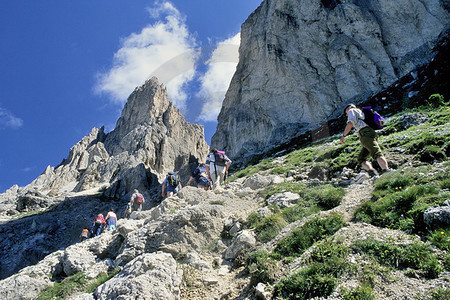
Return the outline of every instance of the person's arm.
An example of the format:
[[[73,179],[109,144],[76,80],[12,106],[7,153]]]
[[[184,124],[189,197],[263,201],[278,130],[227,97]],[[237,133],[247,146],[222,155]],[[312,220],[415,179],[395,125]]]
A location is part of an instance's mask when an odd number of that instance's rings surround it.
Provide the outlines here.
[[[165,182],[163,182],[162,187],[162,197],[165,197]]]
[[[346,126],[344,130],[343,136],[340,139],[341,143],[344,143],[345,139],[345,138],[350,132],[353,126],[353,123],[350,121],[349,121]]]
[[[191,181],[193,178],[191,175],[186,185],[189,186]]]
[[[210,168],[209,165],[204,166],[206,167],[206,172],[209,180],[211,180],[210,172]]]

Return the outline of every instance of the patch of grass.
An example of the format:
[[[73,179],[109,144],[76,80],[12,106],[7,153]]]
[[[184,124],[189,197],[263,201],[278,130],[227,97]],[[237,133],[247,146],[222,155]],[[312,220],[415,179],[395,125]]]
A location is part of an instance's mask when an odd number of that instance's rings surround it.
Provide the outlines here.
[[[392,187],[398,184],[386,184],[383,191],[375,191],[374,196],[376,198],[364,203],[358,208],[355,215],[357,219],[370,223],[377,226],[403,230],[408,232],[423,233],[427,232],[427,228],[423,221],[423,213],[427,207],[435,205],[444,200],[439,195],[439,190],[437,186],[432,184],[411,186],[405,189],[400,186]],[[386,195],[381,198],[380,195]]]
[[[439,288],[435,290],[430,292],[429,295],[431,297],[426,299],[435,300],[446,300],[450,299],[450,289],[448,288]]]
[[[362,284],[362,285],[356,288],[351,290],[343,289],[341,290],[342,296],[345,300],[374,300],[376,299],[374,293],[373,294],[373,289],[370,285],[366,284]]]
[[[434,245],[440,249],[443,250],[450,251],[450,228],[446,228],[444,229],[437,229],[431,232],[429,236],[428,235],[428,240]]]
[[[250,165],[243,169],[235,172],[235,173],[232,174],[227,178],[228,182],[232,182],[239,178],[248,177],[249,177],[254,174],[259,172],[259,170],[256,166],[252,165]]]
[[[369,239],[364,240],[358,240],[353,243],[352,248],[355,252],[364,253],[371,257],[381,264],[399,269],[410,268],[422,271],[422,275],[427,278],[437,278],[443,269],[439,263],[436,255],[432,251],[430,247],[420,242],[415,242],[411,244],[403,245],[398,245],[387,242],[380,241]]]
[[[261,218],[256,214],[251,214],[248,220],[248,224],[250,228],[254,228],[257,234],[257,240],[263,242],[267,242],[274,238],[281,230],[283,228],[287,225],[287,223],[282,216],[278,213],[273,213],[266,217]]]
[[[261,196],[267,199],[271,196],[275,194],[286,192],[290,192],[300,194],[307,188],[305,184],[300,182],[290,181],[286,182],[284,182],[277,184],[273,184],[268,186],[261,192]]]
[[[338,277],[345,271],[347,267],[346,260],[349,250],[345,245],[327,241],[318,244],[312,252],[307,266],[296,272],[283,278],[275,284],[275,295],[280,296],[284,299],[309,299],[315,297],[327,297],[332,293],[336,286],[338,281]]]
[[[99,286],[109,280],[113,277],[117,275],[120,271],[121,269],[118,267],[111,272],[107,273],[102,273],[94,279],[88,284],[84,290],[85,293],[93,293],[97,288]]]
[[[274,252],[278,255],[283,256],[300,256],[302,253],[316,242],[320,240],[324,239],[338,231],[338,230],[344,226],[344,218],[340,215],[331,215],[330,217],[324,218],[317,217],[310,220],[301,227],[293,231],[287,236],[279,241],[275,248]]]
[[[76,293],[92,293],[96,288],[110,279],[116,275],[120,272],[120,268],[115,268],[112,272],[99,274],[95,279],[89,279],[83,272],[79,272],[73,275],[66,278],[60,282],[56,282],[51,286],[48,287],[41,291],[37,298],[38,300],[63,299],[67,298],[67,297]]]
[[[308,201],[312,201],[316,204],[324,209],[330,209],[338,206],[341,202],[345,194],[345,190],[340,187],[335,187],[329,184],[324,185],[316,186],[310,189],[305,190],[303,194],[303,198]]]
[[[247,267],[246,267],[249,272],[251,276],[251,285],[255,285],[260,282],[267,283],[274,283],[276,273],[278,269],[277,265],[277,261],[272,258],[269,252],[261,250],[251,252],[247,256]]]

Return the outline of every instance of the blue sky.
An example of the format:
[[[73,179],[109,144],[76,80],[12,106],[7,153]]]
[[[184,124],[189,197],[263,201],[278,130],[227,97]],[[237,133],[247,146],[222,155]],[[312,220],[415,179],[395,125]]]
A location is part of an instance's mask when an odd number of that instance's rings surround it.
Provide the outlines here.
[[[216,119],[222,100],[237,64],[240,26],[263,0],[175,0],[171,1],[137,0],[89,0],[71,1],[49,0],[2,0],[0,7],[0,193],[14,185],[25,186],[42,173],[48,165],[56,166],[67,156],[70,148],[95,127],[105,126],[107,132],[113,129],[128,95],[152,75],[157,76],[167,87],[169,96],[185,115],[188,121],[204,125],[208,144],[216,128]]]

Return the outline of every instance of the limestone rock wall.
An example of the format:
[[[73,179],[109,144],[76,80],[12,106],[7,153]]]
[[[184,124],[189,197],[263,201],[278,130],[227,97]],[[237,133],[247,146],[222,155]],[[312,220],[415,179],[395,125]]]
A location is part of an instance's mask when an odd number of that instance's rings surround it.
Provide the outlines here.
[[[265,0],[242,26],[239,64],[226,94],[218,120],[217,130],[212,139],[212,147],[223,149],[233,158],[241,160],[256,153],[264,152],[310,129],[314,129],[318,124],[342,113],[343,106],[350,101],[357,102],[389,85],[416,67],[431,60],[433,43],[449,22],[449,13],[443,2],[438,0],[360,0]]]

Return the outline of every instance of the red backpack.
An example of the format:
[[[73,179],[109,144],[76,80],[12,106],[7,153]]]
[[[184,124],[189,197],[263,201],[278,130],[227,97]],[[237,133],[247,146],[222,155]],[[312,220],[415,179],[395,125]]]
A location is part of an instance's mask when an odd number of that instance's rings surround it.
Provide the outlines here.
[[[136,194],[135,203],[139,204],[143,204],[144,202],[144,198],[142,194],[138,193]]]

